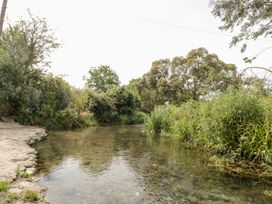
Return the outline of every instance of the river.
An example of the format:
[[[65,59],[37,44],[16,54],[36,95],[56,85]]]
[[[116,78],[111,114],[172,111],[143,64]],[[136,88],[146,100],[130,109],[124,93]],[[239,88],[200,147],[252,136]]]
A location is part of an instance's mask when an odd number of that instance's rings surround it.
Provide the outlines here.
[[[43,141],[34,146],[38,153],[38,169],[40,177],[38,183],[49,188],[45,199],[52,204],[82,204],[86,203],[105,204],[170,203],[250,203],[259,204],[272,203],[272,199],[263,193],[267,190],[272,190],[272,185],[255,179],[249,179],[228,175],[211,168],[207,164],[208,156],[201,151],[189,150],[160,137],[147,135],[145,129],[140,126],[115,126],[113,127],[99,127],[73,131],[53,132]]]

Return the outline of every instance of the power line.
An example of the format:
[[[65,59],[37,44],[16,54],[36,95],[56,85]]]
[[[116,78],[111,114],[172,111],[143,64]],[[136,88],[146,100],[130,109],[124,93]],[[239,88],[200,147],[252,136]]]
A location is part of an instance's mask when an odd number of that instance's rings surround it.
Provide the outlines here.
[[[194,32],[198,32],[210,34],[223,36],[232,37],[234,37],[233,36],[229,34],[216,32],[204,30],[194,28],[190,27],[183,26],[169,23],[148,19],[137,17],[131,17],[133,18],[140,21],[149,23],[161,25],[171,27]],[[269,42],[272,43],[272,41],[270,40],[261,39],[257,39],[257,41]]]

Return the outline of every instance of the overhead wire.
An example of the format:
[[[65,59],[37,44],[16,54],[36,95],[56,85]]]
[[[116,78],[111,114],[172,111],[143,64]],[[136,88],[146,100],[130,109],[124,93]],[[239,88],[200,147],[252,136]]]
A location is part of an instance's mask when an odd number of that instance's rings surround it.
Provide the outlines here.
[[[208,34],[219,35],[221,36],[234,37],[230,34],[222,33],[210,31],[198,29],[190,27],[183,26],[175,24],[168,23],[160,21],[143,18],[137,17],[132,17],[132,18],[137,20],[140,21],[155,24],[171,27],[175,28],[180,29],[186,30],[194,32],[199,32]],[[268,42],[272,43],[272,41],[271,40],[261,39],[255,39],[258,41]]]

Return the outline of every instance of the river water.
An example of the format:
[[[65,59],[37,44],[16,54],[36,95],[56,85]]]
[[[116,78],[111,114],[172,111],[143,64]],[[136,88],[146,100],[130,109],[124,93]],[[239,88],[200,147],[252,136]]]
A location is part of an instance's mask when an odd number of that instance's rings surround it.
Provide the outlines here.
[[[236,177],[219,172],[207,166],[207,156],[202,152],[186,149],[157,136],[148,136],[142,126],[117,126],[113,127],[102,127],[73,131],[52,132],[47,139],[34,146],[38,152],[38,169],[41,177],[37,182],[49,188],[45,199],[52,204],[127,204],[150,203],[246,203],[272,203],[272,199],[263,193],[267,190],[272,190],[272,185],[261,181]]]

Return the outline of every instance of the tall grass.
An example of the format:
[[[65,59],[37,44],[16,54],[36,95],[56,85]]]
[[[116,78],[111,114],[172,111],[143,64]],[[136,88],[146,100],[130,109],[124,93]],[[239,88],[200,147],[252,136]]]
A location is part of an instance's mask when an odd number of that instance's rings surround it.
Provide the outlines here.
[[[171,120],[173,120],[173,116],[171,116],[171,114],[174,110],[175,112],[175,107],[171,106],[158,106],[156,107],[155,107],[153,112],[151,113],[150,117],[147,118],[145,122],[146,125],[153,133],[170,132]]]
[[[208,101],[188,102],[178,107],[170,106],[157,107],[148,119],[146,123],[148,128],[155,133],[164,132],[162,136],[166,135],[183,143],[196,145],[204,148],[208,148],[216,153],[227,156],[247,159],[253,161],[263,161],[267,163],[272,163],[272,97],[268,96],[264,96],[260,97],[246,90],[232,90],[214,99]]]

